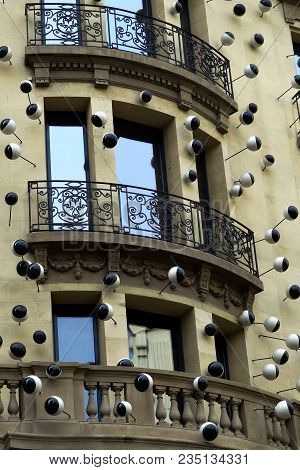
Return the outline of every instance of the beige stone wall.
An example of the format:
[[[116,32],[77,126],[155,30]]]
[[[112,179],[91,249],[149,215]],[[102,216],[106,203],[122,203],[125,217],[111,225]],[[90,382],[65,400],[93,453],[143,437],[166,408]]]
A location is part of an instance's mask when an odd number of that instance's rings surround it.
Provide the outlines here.
[[[245,64],[252,62],[259,65],[260,73],[257,79],[250,81],[244,78],[234,84],[235,95],[241,110],[251,101],[258,103],[259,109],[252,126],[235,129],[239,122],[237,114],[232,116],[229,134],[223,137],[209,120],[202,117],[199,135],[205,142],[207,149],[208,178],[213,205],[227,213],[229,203],[231,215],[254,230],[257,238],[281,219],[283,208],[290,203],[299,206],[299,172],[297,168],[299,155],[296,143],[297,125],[290,130],[287,126],[296,118],[291,102],[292,91],[278,102],[275,98],[288,87],[294,71],[294,61],[285,57],[292,49],[289,27],[285,22],[280,8],[260,19],[256,5],[247,0],[247,14],[242,18],[235,18],[232,13],[233,3],[215,0],[208,4],[191,2],[193,32],[206,39],[216,48],[220,45],[220,34],[224,31],[233,31],[237,39],[231,48],[224,49],[224,53],[231,61],[233,78],[241,75]],[[2,268],[0,275],[0,333],[4,341],[0,357],[1,363],[9,363],[8,348],[12,341],[21,340],[28,348],[26,360],[53,360],[53,343],[51,301],[51,291],[71,292],[84,291],[99,292],[99,284],[71,283],[56,285],[44,284],[38,292],[35,284],[18,277],[15,271],[17,260],[10,252],[10,241],[19,238],[26,239],[28,232],[28,207],[27,180],[46,180],[45,140],[44,119],[41,126],[25,117],[27,98],[18,90],[21,80],[32,77],[32,70],[24,66],[24,51],[26,39],[24,4],[16,0],[12,0],[0,6],[0,24],[3,41],[13,49],[13,65],[0,63],[0,86],[1,118],[10,117],[17,122],[17,134],[23,139],[22,154],[37,164],[37,169],[21,160],[9,161],[3,156],[0,160],[0,200],[10,190],[19,194],[19,202],[13,210],[13,224],[8,228],[8,209],[3,202],[0,214],[0,260]],[[186,185],[181,178],[188,169],[195,169],[195,160],[186,152],[186,146],[192,136],[183,126],[187,113],[179,109],[175,104],[155,95],[149,106],[138,103],[138,91],[112,86],[105,89],[97,89],[91,84],[71,83],[53,83],[47,88],[35,88],[31,99],[49,110],[67,109],[66,101],[78,111],[86,110],[88,118],[96,110],[105,111],[109,117],[105,130],[88,127],[88,134],[91,176],[96,181],[116,182],[113,150],[103,150],[101,143],[103,132],[113,131],[113,108],[116,116],[130,119],[137,115],[139,122],[163,128],[165,141],[169,192],[198,200],[198,185]],[[255,313],[258,321],[263,321],[267,315],[277,315],[282,321],[280,336],[299,331],[298,302],[282,302],[287,284],[298,282],[300,257],[298,245],[299,221],[293,223],[285,222],[280,228],[282,238],[279,244],[273,247],[264,243],[258,244],[258,258],[261,271],[269,269],[275,256],[286,256],[290,261],[291,267],[285,274],[271,273],[264,278],[265,292],[258,296],[255,305]],[[208,363],[215,358],[213,339],[203,338],[203,327],[212,318],[224,318],[236,328],[237,321],[226,311],[182,296],[175,296],[168,292],[163,296],[171,311],[182,317],[183,340],[187,371],[205,373]],[[105,348],[101,345],[103,364],[113,365],[121,357],[126,356],[128,347],[125,314],[126,296],[160,300],[158,292],[150,288],[121,287],[117,294],[104,298],[115,307],[117,326],[107,323],[100,338],[106,340]],[[258,324],[245,332],[245,342],[242,335],[231,339],[231,359],[234,363],[234,380],[239,381],[239,371],[233,358],[241,352],[251,375],[261,371],[262,364],[252,365],[251,358],[269,355],[283,343],[259,339],[258,334],[266,331]],[[291,352],[290,362],[282,368],[277,382],[269,382],[262,378],[251,381],[257,387],[275,391],[294,385],[299,373],[297,353]],[[232,181],[246,171],[252,171],[256,178],[255,186],[247,191],[240,200],[230,200],[226,188],[230,188]],[[257,153],[245,152],[224,165],[222,159],[244,147],[247,137],[257,134],[263,141],[263,148]],[[10,317],[11,308],[18,303],[26,305],[30,313],[29,319],[20,328]],[[161,18],[178,25],[180,17],[169,14],[170,0],[160,1],[153,6]],[[32,339],[33,330],[43,327],[48,335],[47,345],[36,346]],[[266,43],[261,49],[253,50],[249,45],[249,37],[256,32],[263,33]],[[260,171],[262,156],[268,153],[274,154],[277,165],[265,172]],[[1,149],[16,139],[0,134]],[[248,374],[241,372],[240,381],[249,382]],[[208,32],[203,28],[205,8],[207,16]]]

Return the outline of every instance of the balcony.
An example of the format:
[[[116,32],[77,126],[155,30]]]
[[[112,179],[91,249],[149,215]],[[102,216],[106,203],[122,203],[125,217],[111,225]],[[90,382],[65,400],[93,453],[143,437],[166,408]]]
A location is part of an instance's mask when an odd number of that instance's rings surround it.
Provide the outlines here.
[[[174,101],[183,109],[200,109],[200,104],[209,107],[208,117],[212,120],[223,120],[238,109],[233,99],[233,90],[229,60],[203,40],[176,26],[142,14],[114,8],[97,5],[78,5],[63,3],[27,4],[25,9],[27,33],[26,64],[34,67],[36,86],[48,86],[51,81],[67,81],[94,82],[96,87],[107,87],[111,84],[128,87],[132,79],[132,89],[136,88],[137,80],[144,82],[141,86]]]
[[[126,449],[193,449],[197,448],[224,449],[298,449],[300,425],[299,420],[299,402],[294,403],[295,412],[294,417],[287,421],[279,420],[274,413],[274,407],[280,398],[276,395],[234,382],[209,377],[209,386],[205,392],[193,392],[193,381],[195,376],[189,373],[184,373],[155,370],[146,370],[154,379],[154,390],[143,393],[136,391],[134,387],[135,377],[145,370],[134,368],[80,365],[76,363],[62,363],[62,374],[57,380],[48,380],[45,371],[49,363],[32,362],[0,367],[0,386],[2,390],[3,402],[0,398],[0,417],[1,447],[7,449]],[[55,417],[47,415],[44,409],[44,402],[50,395],[58,395],[64,400],[66,412],[70,414],[70,418],[63,414]],[[42,394],[35,398],[25,394],[20,385],[22,378],[33,374],[41,378],[43,385]],[[206,443],[200,440],[198,429],[201,424],[208,420],[219,425],[220,433],[216,440],[210,443]],[[134,417],[122,418],[116,414],[116,404],[125,399],[131,403]]]
[[[55,233],[69,231],[92,232],[100,234],[116,234],[124,236],[124,242],[143,245],[143,239],[148,239],[153,242],[152,246],[156,248],[155,241],[166,242],[171,245],[178,245],[184,248],[203,252],[222,259],[231,264],[247,271],[254,276],[258,276],[258,271],[253,232],[239,222],[201,202],[194,201],[170,194],[149,189],[119,184],[76,181],[30,181],[28,184],[30,232],[51,232]]]

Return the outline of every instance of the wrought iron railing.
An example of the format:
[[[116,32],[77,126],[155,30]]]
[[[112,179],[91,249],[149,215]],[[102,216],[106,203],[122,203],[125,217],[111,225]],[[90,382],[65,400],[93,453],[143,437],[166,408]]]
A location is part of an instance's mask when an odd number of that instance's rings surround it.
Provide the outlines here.
[[[300,121],[300,102],[299,104],[300,98],[300,92],[297,92],[292,98],[292,102],[297,108],[296,118],[290,126],[291,128],[295,123]],[[298,133],[299,134],[300,130]]]
[[[201,250],[222,258],[247,270],[257,276],[258,272],[253,232],[242,224],[228,216],[209,207],[206,203],[194,201],[154,190],[120,184],[74,181],[30,181],[28,184],[30,232],[47,231],[71,231],[75,230],[112,233],[156,239]]]
[[[194,73],[202,75],[205,79],[222,88],[225,93],[233,97],[232,81],[229,61],[219,52],[206,42],[174,25],[146,16],[140,12],[136,13],[120,9],[96,5],[84,5],[61,3],[40,3],[36,4],[26,4],[27,46],[46,45],[74,45],[95,46],[128,51],[165,61]]]

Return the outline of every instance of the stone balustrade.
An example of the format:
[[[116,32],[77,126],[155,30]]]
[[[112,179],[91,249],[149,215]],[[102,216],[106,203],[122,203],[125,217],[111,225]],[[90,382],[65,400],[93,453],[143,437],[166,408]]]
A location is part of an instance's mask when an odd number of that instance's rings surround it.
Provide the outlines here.
[[[296,415],[287,421],[276,418],[274,407],[282,397],[235,382],[219,379],[209,378],[209,386],[205,392],[194,392],[193,385],[194,374],[186,373],[146,370],[152,375],[154,382],[153,390],[141,393],[134,388],[134,379],[142,369],[98,366],[86,366],[73,363],[62,364],[63,371],[61,377],[55,380],[48,380],[45,371],[48,364],[34,363],[0,367],[0,431],[2,436],[2,447],[7,448],[68,448],[67,437],[69,433],[80,443],[84,433],[88,448],[133,448],[131,443],[135,440],[134,448],[172,448],[269,449],[298,449],[300,426],[300,403],[294,403]],[[40,396],[34,397],[25,394],[20,384],[22,378],[33,373],[42,379],[43,389]],[[60,396],[64,401],[66,410],[70,415],[61,414],[55,417],[47,415],[44,409],[44,401],[51,395]],[[220,429],[219,437],[213,442],[208,444],[201,441],[198,429],[205,421],[210,421],[218,425]],[[116,410],[119,402],[124,399],[130,402],[133,409],[132,416],[125,418],[119,417]],[[97,435],[100,440],[97,447],[93,447],[91,443]],[[105,443],[99,443],[105,434]],[[61,447],[56,447],[58,438]]]

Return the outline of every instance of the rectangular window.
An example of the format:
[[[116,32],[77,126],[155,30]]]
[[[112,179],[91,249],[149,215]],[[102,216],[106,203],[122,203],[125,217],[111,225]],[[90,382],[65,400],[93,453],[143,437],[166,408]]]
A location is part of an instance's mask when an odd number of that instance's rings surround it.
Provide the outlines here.
[[[55,360],[63,362],[77,362],[85,364],[99,364],[99,343],[97,325],[97,319],[91,315],[94,306],[88,305],[68,305],[63,304],[59,305],[54,305],[53,311],[54,317]]]
[[[129,357],[133,360],[135,367],[141,367],[166,370],[171,370],[184,371],[184,362],[181,333],[180,320],[172,317],[131,310],[127,310],[127,314],[129,349]]]
[[[89,176],[88,153],[86,123],[86,117],[84,113],[54,112],[46,112],[46,141],[48,188],[49,225],[52,230],[68,229],[73,230],[90,230],[90,219],[89,188],[88,184]]]
[[[222,333],[218,332],[215,336],[215,341],[216,353],[217,361],[221,362],[222,365],[223,363],[224,369],[224,373],[222,376],[223,379],[225,379],[229,380],[230,378],[229,366],[228,357],[227,345],[227,341],[225,337]]]

